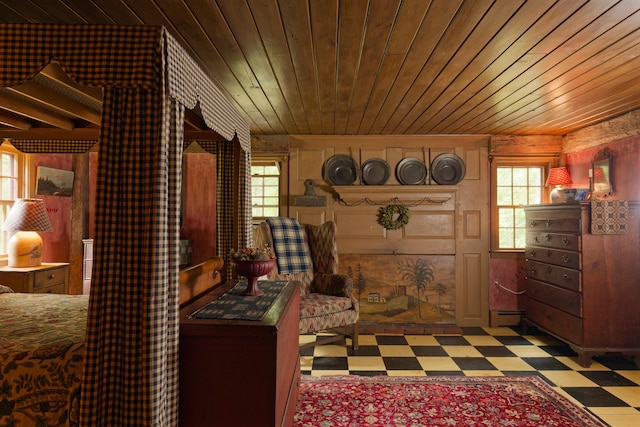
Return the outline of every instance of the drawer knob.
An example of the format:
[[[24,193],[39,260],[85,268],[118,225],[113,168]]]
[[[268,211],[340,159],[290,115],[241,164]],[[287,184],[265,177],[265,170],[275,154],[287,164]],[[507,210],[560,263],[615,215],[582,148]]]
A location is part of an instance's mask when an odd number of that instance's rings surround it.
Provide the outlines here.
[[[567,237],[563,237],[562,242],[566,247],[569,243],[569,239]]]
[[[567,255],[563,255],[563,257],[562,258],[564,263],[568,263],[570,261],[570,257]]]
[[[547,266],[547,272],[550,273],[552,272],[553,268],[551,266]]]
[[[565,275],[564,273],[562,277],[565,281],[569,281],[569,275],[565,273]]]
[[[533,227],[534,227],[538,224],[537,223],[535,220],[531,220],[530,222],[530,226]]]
[[[55,274],[51,274],[49,277],[49,279],[54,279],[55,278]]]
[[[551,220],[547,220],[545,223],[547,228],[551,227],[552,222]]]
[[[531,250],[530,252],[530,256],[533,257],[537,256],[536,255],[536,251],[535,250]]]
[[[545,238],[547,242],[551,240],[552,239],[552,235],[548,234],[544,236],[546,237]]]
[[[536,273],[536,268],[534,267],[533,266],[530,270],[531,273],[534,274]]]
[[[552,251],[551,250],[547,250],[546,253],[546,254],[549,258],[552,254]]]

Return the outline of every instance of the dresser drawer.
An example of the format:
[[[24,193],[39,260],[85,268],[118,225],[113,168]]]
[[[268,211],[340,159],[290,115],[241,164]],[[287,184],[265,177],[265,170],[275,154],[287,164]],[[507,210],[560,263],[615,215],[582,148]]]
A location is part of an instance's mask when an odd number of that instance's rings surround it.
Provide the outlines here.
[[[580,218],[557,218],[544,217],[540,218],[529,218],[527,224],[527,230],[534,231],[566,232],[571,233],[579,233],[581,230],[581,222]]]
[[[582,317],[582,295],[579,293],[538,281],[529,279],[526,284],[528,298],[532,298],[553,307],[574,315],[577,317]]]
[[[68,273],[68,264],[64,263],[44,263],[39,266],[14,268],[6,266],[0,268],[0,283],[11,287],[15,292],[34,293],[58,293],[63,294],[67,293]]]
[[[34,279],[33,288],[35,292],[40,292],[40,289],[44,288],[48,288],[60,285],[64,286],[66,279],[66,274],[67,270],[66,267],[59,267],[35,272]]]
[[[529,260],[526,261],[526,275],[527,279],[535,279],[553,284],[574,291],[582,291],[581,280],[581,272],[578,270],[571,269]]]
[[[525,253],[527,259],[556,265],[574,269],[581,269],[581,252],[569,251],[557,249],[531,246],[526,248]]]
[[[42,287],[34,289],[34,293],[41,293],[62,294],[66,294],[65,283],[61,283],[56,285],[47,287]]]
[[[581,249],[581,236],[572,234],[559,233],[543,232],[527,231],[526,236],[526,246],[541,246],[551,248],[555,248],[567,250],[580,251]]]
[[[583,320],[580,318],[553,307],[544,304],[534,299],[528,298],[526,308],[526,320],[531,322],[562,339],[574,344],[579,345],[583,345]]]

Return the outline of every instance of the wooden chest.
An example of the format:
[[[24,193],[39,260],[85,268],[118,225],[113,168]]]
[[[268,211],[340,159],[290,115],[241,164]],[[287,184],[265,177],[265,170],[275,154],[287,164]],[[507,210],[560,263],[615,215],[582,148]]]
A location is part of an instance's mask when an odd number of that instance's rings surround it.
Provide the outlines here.
[[[590,234],[590,202],[526,206],[526,248],[527,300],[525,324],[535,325],[569,344],[579,355],[580,364],[586,367],[590,365],[592,356],[609,352],[620,352],[634,357],[638,364],[640,353],[640,311],[636,308],[640,301],[640,264],[636,259],[640,251],[639,229],[639,204],[631,203],[629,209],[629,231],[625,234],[608,235]]]
[[[231,286],[226,283],[181,309],[180,320],[180,427],[246,426],[285,427],[292,425],[297,400],[300,375],[298,330],[299,326],[299,282],[291,282],[287,284],[261,321],[199,319],[189,318],[190,314],[227,291]]]

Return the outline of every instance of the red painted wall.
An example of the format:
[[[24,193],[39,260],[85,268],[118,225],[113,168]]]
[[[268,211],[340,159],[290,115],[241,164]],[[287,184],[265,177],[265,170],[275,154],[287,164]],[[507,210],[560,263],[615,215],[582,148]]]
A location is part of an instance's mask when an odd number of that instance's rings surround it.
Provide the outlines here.
[[[565,162],[571,176],[573,183],[570,187],[577,188],[589,188],[589,171],[593,159],[598,152],[606,148],[610,151],[612,162],[612,181],[614,192],[610,197],[611,199],[628,200],[640,200],[640,180],[638,176],[638,168],[640,164],[640,136],[634,136],[608,144],[566,155]],[[522,292],[525,288],[525,281],[524,260],[523,255],[518,258],[502,258],[496,257],[490,259],[489,274],[490,293],[489,298],[490,310],[509,310],[524,309],[525,295],[516,295],[497,286],[495,281],[514,292]]]
[[[640,136],[635,136],[626,139],[607,144],[594,148],[566,155],[566,163],[573,181],[572,188],[589,188],[589,183],[588,172],[591,167],[591,163],[595,155],[600,151],[605,148],[609,150],[611,157],[611,178],[614,192],[610,197],[611,199],[628,200],[640,200],[640,179],[638,179],[638,168],[640,164]]]
[[[524,293],[525,285],[525,260],[522,256],[507,258],[491,258],[489,262],[489,302],[490,310],[503,310],[507,311],[519,309],[523,309],[525,302],[525,297]]]
[[[208,153],[185,153],[183,157],[183,167],[185,183],[183,194],[183,217],[180,235],[182,239],[192,240],[192,265],[197,264],[216,255],[216,156]]]
[[[69,262],[71,227],[71,215],[72,197],[66,197],[36,194],[35,189],[36,182],[34,182],[34,187],[31,191],[30,195],[35,198],[43,199],[46,208],[52,225],[53,231],[39,233],[43,239],[43,262]],[[48,154],[46,155],[34,155],[33,161],[36,168],[40,166],[71,171],[72,169],[72,155],[58,155]]]
[[[196,264],[216,255],[216,157],[208,153],[185,153],[183,160],[185,185],[183,194],[184,214],[181,231],[181,238],[193,240],[192,264]],[[43,262],[69,262],[71,227],[71,197],[45,196],[35,195],[35,188],[33,192],[34,197],[43,198],[54,232],[41,233],[43,239]],[[95,222],[95,185],[97,176],[98,152],[91,152],[89,158],[90,177],[89,194],[89,216],[89,237],[94,238]],[[72,156],[67,154],[59,155],[34,155],[35,165],[67,170],[72,170]],[[82,241],[76,244],[82,245]]]

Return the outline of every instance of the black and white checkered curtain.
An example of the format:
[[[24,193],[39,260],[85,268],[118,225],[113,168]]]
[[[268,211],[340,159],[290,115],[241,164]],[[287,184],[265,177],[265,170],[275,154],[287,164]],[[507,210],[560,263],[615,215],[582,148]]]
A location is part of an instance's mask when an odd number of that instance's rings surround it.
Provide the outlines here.
[[[87,329],[85,369],[80,400],[80,424],[84,426],[178,426],[178,268],[179,210],[184,107],[193,109],[199,103],[206,124],[232,143],[217,144],[217,155],[231,156],[231,166],[224,166],[219,184],[228,199],[227,191],[247,193],[236,198],[237,204],[220,207],[224,213],[220,233],[226,236],[227,227],[236,243],[245,247],[251,242],[250,143],[248,124],[182,48],[162,27],[58,24],[0,24],[0,88],[16,85],[33,77],[53,59],[57,60],[68,75],[81,83],[105,88],[99,152],[93,273]],[[78,147],[68,147],[69,141],[26,141],[24,149],[45,152],[78,152]],[[228,253],[228,241],[225,236],[218,249]],[[84,141],[87,150],[94,141]]]

